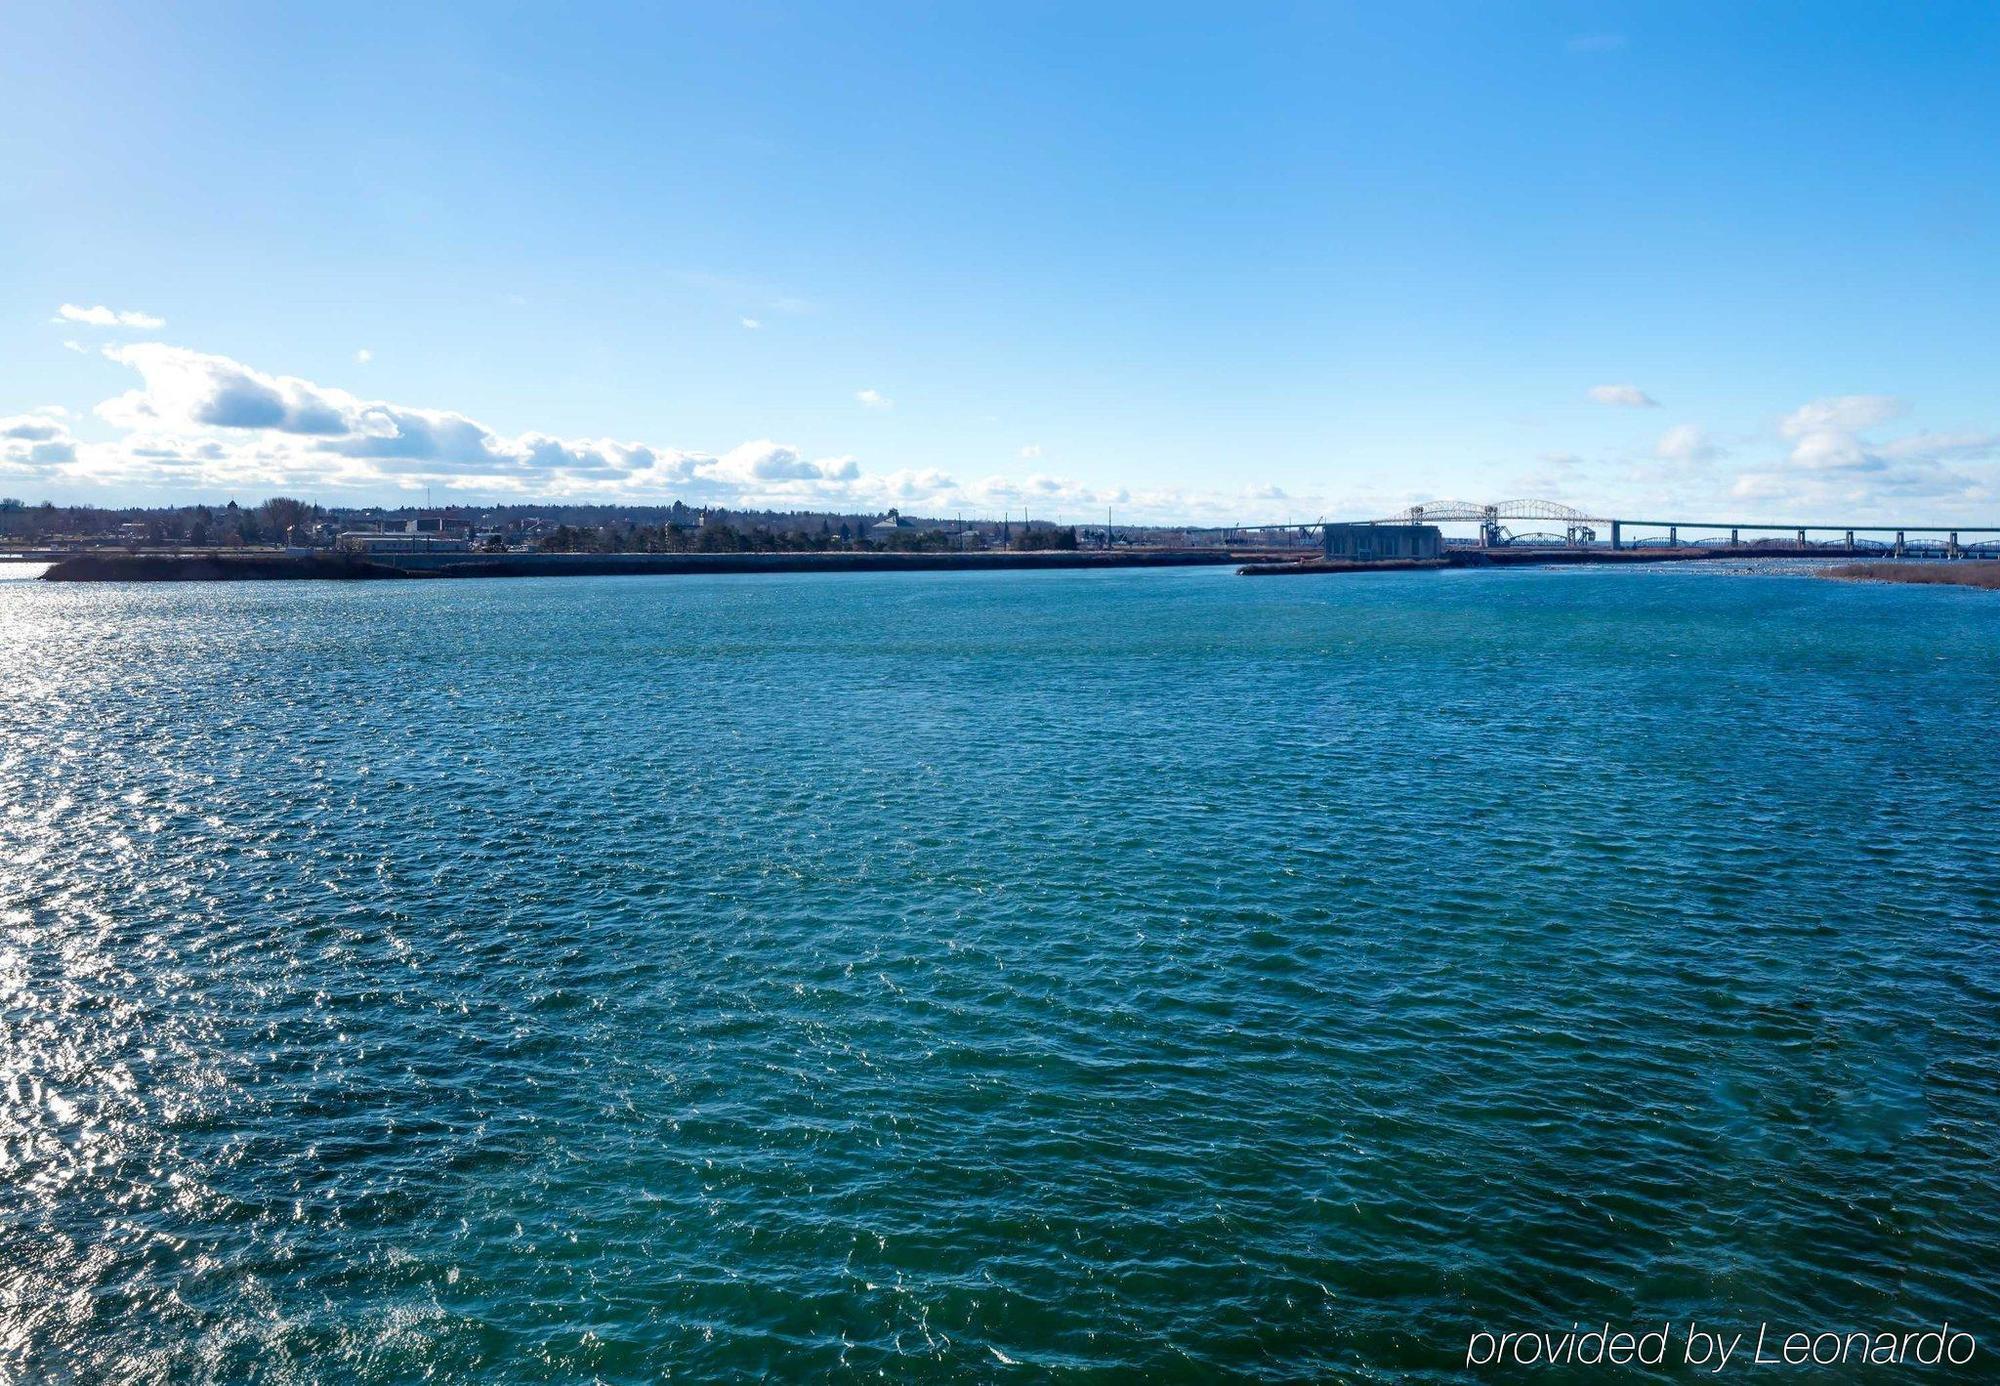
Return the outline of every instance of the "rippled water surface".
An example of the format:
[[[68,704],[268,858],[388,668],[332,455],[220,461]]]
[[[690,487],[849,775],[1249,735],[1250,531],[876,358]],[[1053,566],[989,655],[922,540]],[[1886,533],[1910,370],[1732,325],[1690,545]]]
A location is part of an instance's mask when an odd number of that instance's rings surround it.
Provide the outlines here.
[[[0,588],[0,1375],[143,1381],[644,1380],[768,1375],[1031,1379],[1052,1374],[1447,1379],[1473,1329],[1687,1318],[1813,1325],[1963,1323],[1999,1351],[2000,904],[2000,597],[1701,571],[1470,573],[1269,581],[1207,571]]]

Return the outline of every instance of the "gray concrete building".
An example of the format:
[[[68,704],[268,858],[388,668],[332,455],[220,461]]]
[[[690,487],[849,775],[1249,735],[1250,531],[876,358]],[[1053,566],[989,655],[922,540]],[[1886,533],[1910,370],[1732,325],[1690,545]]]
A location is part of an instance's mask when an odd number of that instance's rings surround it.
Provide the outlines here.
[[[1368,561],[1393,559],[1408,560],[1440,559],[1443,555],[1442,531],[1435,525],[1409,524],[1333,523],[1323,527],[1323,556],[1330,560]]]

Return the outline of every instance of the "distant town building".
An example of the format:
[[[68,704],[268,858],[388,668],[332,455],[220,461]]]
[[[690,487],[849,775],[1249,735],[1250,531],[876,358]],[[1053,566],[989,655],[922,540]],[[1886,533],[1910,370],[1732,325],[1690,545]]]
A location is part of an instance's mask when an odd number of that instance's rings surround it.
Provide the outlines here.
[[[419,534],[432,535],[461,536],[470,534],[474,524],[469,516],[435,513],[407,516],[372,518],[366,515],[352,515],[348,516],[351,527],[345,533]]]
[[[1396,524],[1335,523],[1324,526],[1323,557],[1332,560],[1373,561],[1393,559],[1413,560],[1436,559],[1443,557],[1442,531],[1435,525]]]
[[[338,546],[349,551],[367,554],[464,552],[472,548],[471,540],[463,535],[422,534],[408,531],[350,531],[339,534]]]
[[[917,532],[920,528],[916,523],[901,516],[897,509],[891,508],[883,519],[869,526],[867,532],[868,538],[878,541],[895,538],[898,534],[909,534]]]

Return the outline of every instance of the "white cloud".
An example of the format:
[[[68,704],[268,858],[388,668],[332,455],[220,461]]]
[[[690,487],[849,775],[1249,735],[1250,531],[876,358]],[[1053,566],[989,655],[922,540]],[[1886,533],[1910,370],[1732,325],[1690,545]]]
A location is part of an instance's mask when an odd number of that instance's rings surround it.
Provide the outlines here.
[[[1590,398],[1601,404],[1628,407],[1658,407],[1658,402],[1634,385],[1628,384],[1609,384],[1593,386],[1588,392]]]
[[[893,401],[876,390],[871,388],[866,388],[856,392],[855,399],[865,406],[874,409],[888,409],[893,407]]]
[[[319,387],[294,377],[270,377],[226,358],[157,343],[104,348],[105,357],[138,370],[145,385],[98,406],[97,412],[108,422],[125,429],[200,426],[270,429],[293,434],[338,435],[362,429],[362,402],[343,391]]]
[[[1902,506],[1988,506],[2000,499],[1992,465],[2000,462],[2000,434],[1985,432],[1942,434],[1922,432],[1882,441],[1868,435],[1909,412],[1908,402],[1888,395],[1849,395],[1815,400],[1782,417],[1777,432],[1792,445],[1783,463],[1743,473],[1735,482],[1734,493],[1740,497],[1780,499],[1823,513],[1837,507],[1863,518],[1894,502],[1899,508],[1889,518],[1906,521],[1913,518]]]
[[[1879,450],[1882,456],[1892,462],[1988,461],[2000,459],[2000,433],[1986,432],[1950,434],[1936,434],[1923,432],[1883,444]]]
[[[154,315],[136,311],[118,311],[102,305],[86,307],[64,302],[59,308],[57,315],[52,321],[61,322],[65,321],[105,327],[120,326],[152,330],[166,326],[164,320]]]
[[[794,447],[767,440],[758,440],[739,445],[712,464],[695,469],[703,477],[753,488],[774,483],[811,482],[840,482],[856,480],[860,475],[859,463],[850,456],[814,461],[808,460]]]
[[[364,347],[357,350],[354,354],[355,361],[359,364],[369,364],[373,358],[372,350]]]
[[[1852,395],[1817,399],[1785,416],[1779,424],[1780,435],[1794,441],[1790,459],[1795,466],[1812,471],[1880,470],[1881,460],[1871,452],[1859,434],[1908,412],[1906,401],[1887,395]]]
[[[759,330],[762,326],[761,321],[755,318],[749,317],[744,317],[740,319],[742,327],[751,330]]]
[[[21,415],[0,418],[0,476],[27,476],[46,475],[51,469],[75,463],[77,447],[66,422],[68,411],[60,406],[45,406]]]
[[[1722,455],[1722,449],[1697,425],[1686,423],[1667,429],[1660,437],[1655,448],[1656,457],[1668,461],[1692,464],[1706,463]]]
[[[1896,397],[1884,395],[1849,395],[1816,400],[1795,410],[1781,421],[1780,431],[1785,437],[1798,438],[1829,431],[1852,432],[1866,429],[1907,413],[1908,403]]]
[[[1024,460],[1033,460],[1042,457],[1044,450],[1042,445],[1033,443],[1022,446],[1019,450],[1018,456]]]
[[[58,406],[50,406],[24,415],[0,418],[0,440],[40,442],[67,436],[67,429],[63,419],[66,412]]]
[[[880,495],[903,502],[919,502],[933,500],[942,505],[956,491],[956,483],[950,475],[938,469],[905,469],[889,473],[877,479]]]

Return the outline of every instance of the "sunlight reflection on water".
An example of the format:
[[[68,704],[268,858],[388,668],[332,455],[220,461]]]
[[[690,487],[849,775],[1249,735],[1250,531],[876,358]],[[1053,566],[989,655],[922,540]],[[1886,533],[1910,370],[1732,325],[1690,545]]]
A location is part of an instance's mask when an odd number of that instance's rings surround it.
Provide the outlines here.
[[[1470,1325],[1683,1315],[1913,1322],[1990,1313],[1989,1250],[2000,1241],[2000,983],[1990,939],[2000,875],[1989,807],[2000,731],[2000,606],[1955,593],[1691,573],[1458,573],[1265,583],[1199,572],[148,586],[0,590],[0,1363],[16,1375],[195,1381],[872,1373],[981,1376],[1000,1355],[1035,1370],[1445,1381]]]

